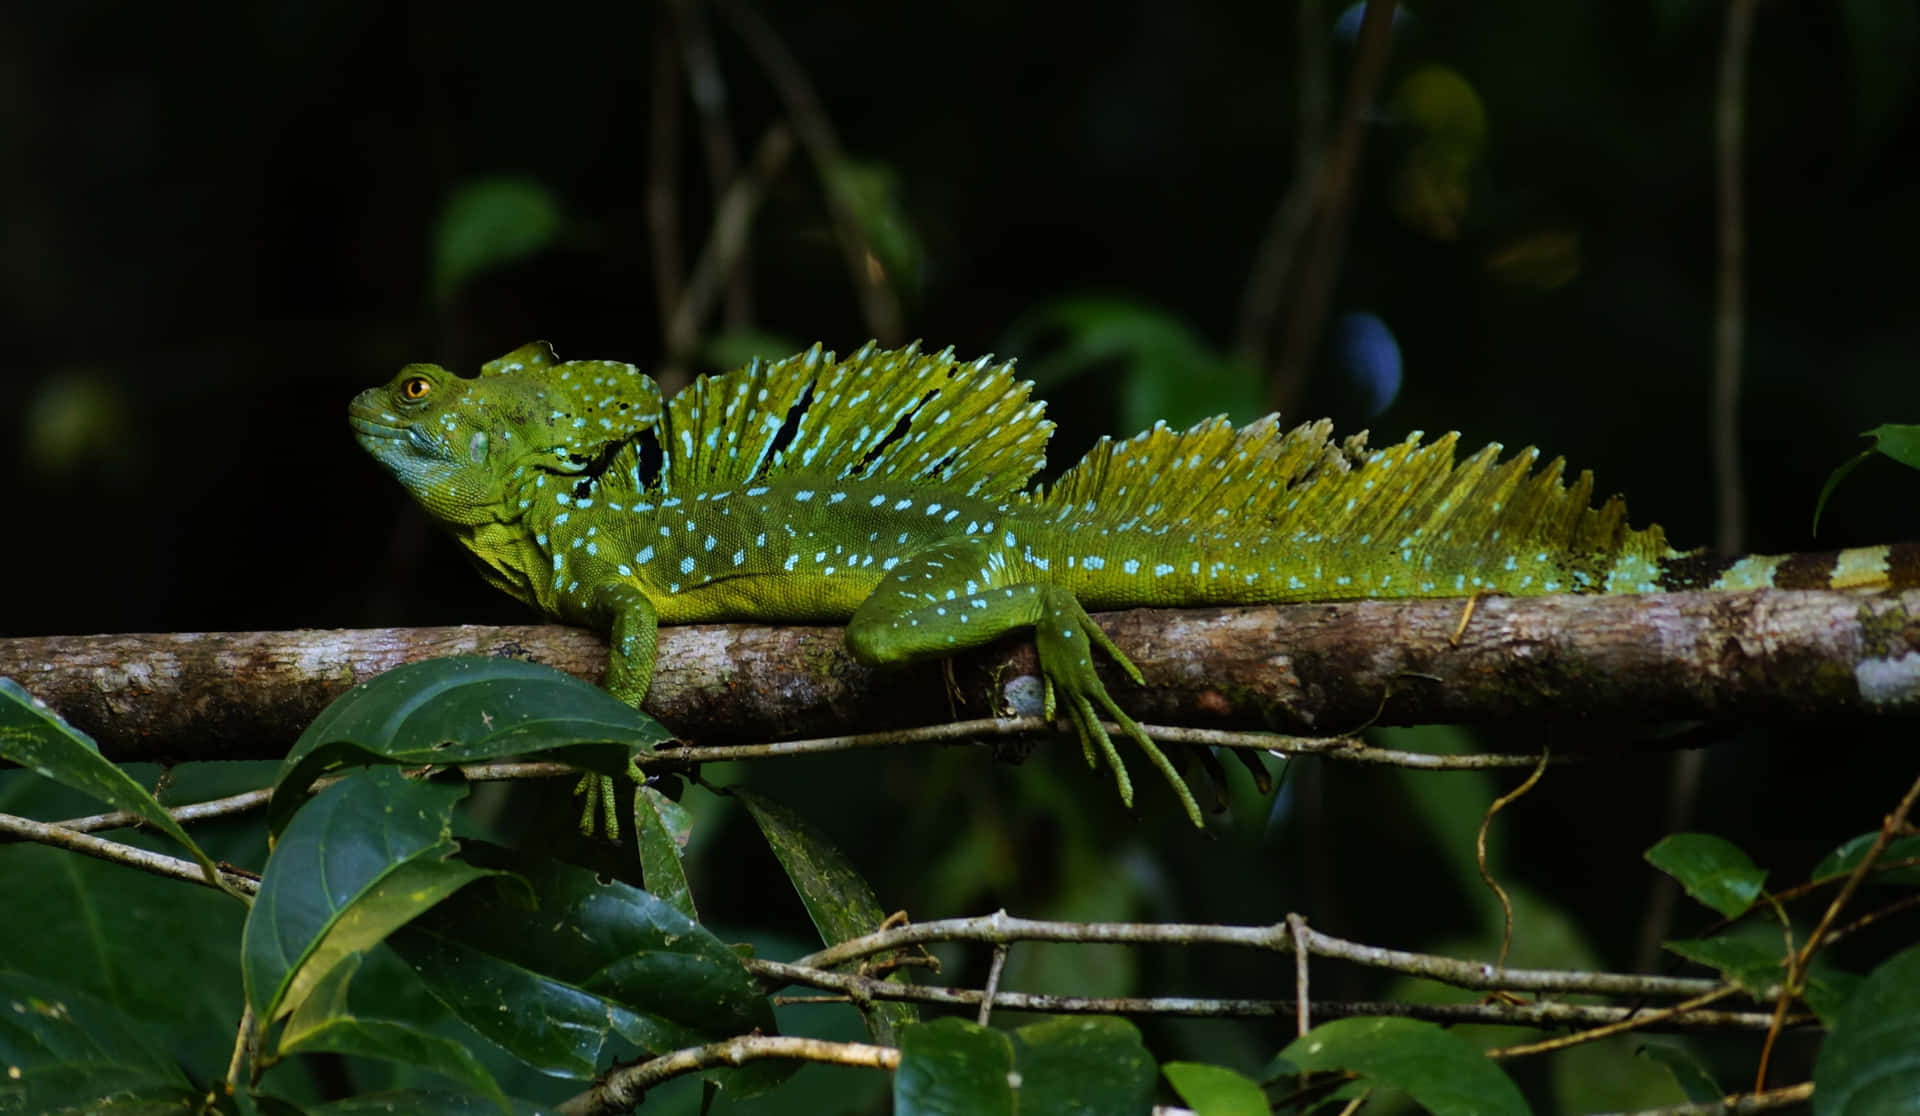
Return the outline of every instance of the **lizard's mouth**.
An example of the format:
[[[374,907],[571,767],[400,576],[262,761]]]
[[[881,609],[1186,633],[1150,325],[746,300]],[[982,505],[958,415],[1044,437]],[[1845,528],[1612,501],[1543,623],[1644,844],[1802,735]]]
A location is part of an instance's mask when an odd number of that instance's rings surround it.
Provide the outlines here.
[[[404,442],[417,455],[443,459],[448,456],[444,443],[421,429],[418,425],[404,422],[400,417],[381,407],[379,403],[364,397],[355,399],[349,410],[349,423],[362,447],[377,456],[396,450],[393,443]]]

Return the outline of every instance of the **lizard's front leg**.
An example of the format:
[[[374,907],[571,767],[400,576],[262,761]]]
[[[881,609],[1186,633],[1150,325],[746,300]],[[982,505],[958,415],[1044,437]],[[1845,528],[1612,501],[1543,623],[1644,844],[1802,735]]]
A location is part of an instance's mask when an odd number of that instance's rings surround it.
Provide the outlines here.
[[[625,704],[638,708],[649,689],[656,662],[658,627],[657,613],[646,593],[625,582],[609,582],[596,588],[591,609],[594,625],[609,632],[610,649],[603,687]],[[619,828],[612,777],[586,774],[575,789],[584,795],[581,830],[591,835],[597,810],[609,837],[619,837]],[[628,774],[636,783],[645,782],[644,773],[630,761]]]
[[[1126,767],[1102,722],[1102,712],[1138,744],[1173,787],[1189,817],[1197,827],[1203,821],[1189,786],[1139,725],[1118,708],[1093,668],[1093,647],[1106,651],[1136,683],[1143,681],[1139,671],[1088,616],[1069,588],[1032,580],[1022,564],[979,537],[934,545],[917,551],[895,567],[856,611],[845,634],[850,651],[860,660],[877,665],[896,664],[944,656],[987,643],[1011,631],[1033,627],[1045,690],[1045,714],[1050,720],[1061,703],[1074,726],[1090,766],[1101,756],[1113,771],[1123,804],[1132,805],[1132,786]]]

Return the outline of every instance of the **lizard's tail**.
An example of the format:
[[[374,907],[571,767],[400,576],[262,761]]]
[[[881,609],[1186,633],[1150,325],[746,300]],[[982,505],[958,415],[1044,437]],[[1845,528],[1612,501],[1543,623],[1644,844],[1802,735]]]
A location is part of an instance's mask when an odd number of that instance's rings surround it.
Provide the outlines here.
[[[1042,516],[1122,537],[1158,539],[1190,569],[1220,571],[1194,587],[1205,598],[1276,600],[1382,596],[1444,596],[1471,593],[1638,592],[1695,589],[1920,587],[1920,543],[1813,554],[1722,558],[1673,550],[1658,526],[1632,529],[1619,496],[1593,507],[1593,476],[1583,471],[1568,484],[1560,458],[1538,467],[1539,452],[1530,447],[1501,462],[1497,443],[1456,462],[1454,433],[1422,445],[1419,433],[1385,449],[1368,449],[1364,434],[1336,443],[1325,420],[1282,431],[1274,415],[1238,429],[1217,418],[1177,432],[1160,425],[1124,441],[1103,440],[1056,484],[1033,495]]]
[[[1147,532],[1207,553],[1238,542],[1259,550],[1267,567],[1285,575],[1288,597],[1435,596],[1471,592],[1541,593],[1654,588],[1661,562],[1675,555],[1659,528],[1633,529],[1617,496],[1593,508],[1590,472],[1564,483],[1564,463],[1558,458],[1535,470],[1540,453],[1530,447],[1501,462],[1498,443],[1455,462],[1456,434],[1421,443],[1419,433],[1384,449],[1369,449],[1364,434],[1336,443],[1324,420],[1282,431],[1274,415],[1238,429],[1218,418],[1178,432],[1159,425],[1125,442],[1103,441],[1056,484],[1034,496],[1044,513],[1119,533]]]

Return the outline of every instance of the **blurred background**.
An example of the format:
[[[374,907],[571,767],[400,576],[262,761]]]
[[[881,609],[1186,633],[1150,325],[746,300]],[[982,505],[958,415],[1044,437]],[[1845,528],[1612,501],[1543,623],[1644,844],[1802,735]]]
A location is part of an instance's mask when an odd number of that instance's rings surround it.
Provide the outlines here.
[[[1717,264],[1714,118],[1726,8],[1699,0],[1410,4],[1395,17],[1330,243],[1301,218],[1320,152],[1335,141],[1361,35],[1360,11],[1337,4],[697,4],[306,3],[162,5],[17,0],[0,7],[0,320],[4,320],[5,635],[523,622],[350,439],[343,412],[351,395],[419,359],[463,370],[539,337],[568,357],[622,359],[676,378],[821,341],[844,352],[872,336],[1019,357],[1051,401],[1058,469],[1104,432],[1282,407],[1390,442],[1418,429],[1561,453],[1685,547],[1715,539],[1709,415]],[[1457,855],[1499,779],[1325,770],[1265,801],[1237,787],[1234,817],[1211,839],[1188,832],[1164,793],[1128,818],[1067,746],[1009,768],[975,750],[762,767],[750,777],[834,833],[892,906],[925,918],[1011,909],[1032,916],[1272,921],[1300,909],[1321,929],[1401,948],[1482,950],[1492,907]],[[1815,494],[1872,426],[1920,420],[1920,122],[1913,85],[1920,19],[1911,0],[1760,4],[1745,65],[1745,344],[1739,437],[1749,550],[1781,551],[1920,538],[1920,478],[1882,460],[1843,484],[1810,539]],[[1650,880],[1638,853],[1666,831],[1666,762],[1649,758],[1547,783],[1511,812],[1510,886],[1539,888],[1533,963],[1631,964]],[[1878,818],[1911,775],[1913,726],[1814,723],[1745,730],[1711,753],[1694,826],[1734,838],[1786,881]],[[1290,964],[1216,956],[1104,961],[1019,950],[1007,986],[1091,993],[1284,989]],[[721,819],[706,827],[702,909],[755,933],[805,935],[805,922],[750,827]],[[1158,1031],[1156,1052],[1257,1067],[1284,1030],[1182,1022]],[[1365,976],[1335,971],[1316,992],[1385,994]],[[1482,745],[1536,746],[1541,728],[1486,733]]]

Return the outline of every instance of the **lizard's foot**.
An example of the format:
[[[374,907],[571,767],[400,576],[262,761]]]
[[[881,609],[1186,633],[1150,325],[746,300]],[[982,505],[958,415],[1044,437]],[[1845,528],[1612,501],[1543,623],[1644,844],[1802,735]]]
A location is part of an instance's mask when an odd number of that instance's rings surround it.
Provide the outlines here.
[[[1056,697],[1064,697],[1065,714],[1073,724],[1090,767],[1097,764],[1096,752],[1112,768],[1122,803],[1132,807],[1132,785],[1127,769],[1102,721],[1103,713],[1140,747],[1173,788],[1186,813],[1196,827],[1203,826],[1202,814],[1190,788],[1164,753],[1134,720],[1118,708],[1093,668],[1093,650],[1096,646],[1110,656],[1137,684],[1144,681],[1139,671],[1085,612],[1070,590],[1051,588],[1046,591],[1041,619],[1035,624],[1035,638],[1045,686],[1045,714],[1050,720],[1056,711]]]
[[[579,829],[584,836],[595,836],[597,822],[609,840],[618,839],[620,831],[615,792],[615,777],[590,773],[581,776],[574,789],[574,793],[582,796],[583,802]],[[636,763],[630,761],[626,775],[638,786],[646,781],[646,776]]]

